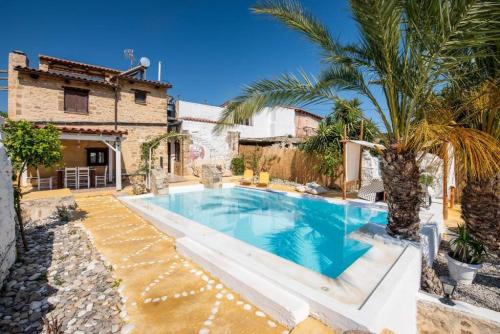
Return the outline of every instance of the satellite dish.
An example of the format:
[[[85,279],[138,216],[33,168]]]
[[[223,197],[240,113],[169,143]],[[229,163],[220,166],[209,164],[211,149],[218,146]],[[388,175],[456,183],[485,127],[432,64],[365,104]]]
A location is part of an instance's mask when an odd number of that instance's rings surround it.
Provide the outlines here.
[[[140,65],[144,66],[145,67],[149,67],[150,65],[150,60],[146,57],[141,57],[139,61]]]

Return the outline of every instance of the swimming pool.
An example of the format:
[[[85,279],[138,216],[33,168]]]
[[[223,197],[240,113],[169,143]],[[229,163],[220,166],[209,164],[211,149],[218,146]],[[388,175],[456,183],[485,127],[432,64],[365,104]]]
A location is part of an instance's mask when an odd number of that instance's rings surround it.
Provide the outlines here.
[[[371,245],[351,238],[348,236],[367,223],[386,224],[388,212],[351,203],[333,203],[319,199],[293,197],[283,193],[247,189],[236,187],[175,193],[165,196],[145,198],[145,201],[178,214],[213,229],[308,268],[331,278],[335,278],[370,249]]]

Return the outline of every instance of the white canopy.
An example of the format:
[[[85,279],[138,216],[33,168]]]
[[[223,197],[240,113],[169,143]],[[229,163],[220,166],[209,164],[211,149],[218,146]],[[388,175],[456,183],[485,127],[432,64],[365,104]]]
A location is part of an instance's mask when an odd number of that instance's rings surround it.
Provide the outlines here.
[[[346,158],[345,165],[346,170],[345,181],[346,182],[354,181],[359,179],[361,165],[360,161],[361,157],[361,147],[376,148],[381,149],[381,150],[386,148],[382,145],[360,140],[345,140],[345,147],[346,151],[345,158]]]

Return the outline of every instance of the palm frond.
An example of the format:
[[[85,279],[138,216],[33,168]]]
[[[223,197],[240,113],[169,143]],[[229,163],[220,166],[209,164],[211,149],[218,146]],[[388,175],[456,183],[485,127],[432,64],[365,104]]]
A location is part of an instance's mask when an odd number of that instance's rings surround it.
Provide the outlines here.
[[[388,135],[392,135],[392,126],[371,90],[369,88],[361,71],[353,67],[342,65],[334,65],[322,71],[319,78],[318,86],[325,87],[331,87],[337,90],[349,90],[354,91],[367,97],[372,102],[383,122]]]
[[[300,32],[307,38],[317,45],[322,49],[325,56],[337,55],[341,51],[341,47],[331,36],[327,28],[322,23],[317,20],[309,13],[303,9],[299,2],[295,1],[277,0],[270,0],[266,1],[262,1],[251,9],[254,13],[271,15],[292,29]]]
[[[290,74],[286,74],[275,80],[264,79],[246,87],[241,95],[232,100],[223,111],[218,123],[214,129],[215,132],[219,132],[225,128],[240,123],[245,120],[260,112],[267,107],[275,107],[285,105],[304,106],[310,104],[336,100],[337,97],[328,86],[318,84],[317,80],[309,76],[302,71],[299,77]]]
[[[444,143],[448,143],[452,145],[457,159],[461,164],[465,172],[473,178],[482,179],[497,173],[500,168],[500,142],[486,133],[475,129],[467,128],[457,125],[430,123],[426,121],[422,121],[413,127],[413,135],[409,143],[409,147],[416,151],[433,152],[431,153],[439,154]]]

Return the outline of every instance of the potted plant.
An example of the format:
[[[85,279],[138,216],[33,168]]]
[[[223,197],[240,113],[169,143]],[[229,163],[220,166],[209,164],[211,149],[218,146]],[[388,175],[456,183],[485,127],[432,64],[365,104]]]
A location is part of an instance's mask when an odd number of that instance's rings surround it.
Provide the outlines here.
[[[482,267],[482,263],[487,254],[484,245],[480,242],[474,239],[464,224],[459,224],[457,231],[450,242],[451,250],[446,255],[450,275],[456,282],[469,285],[472,284],[478,270]]]

